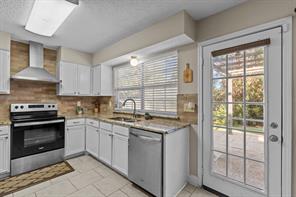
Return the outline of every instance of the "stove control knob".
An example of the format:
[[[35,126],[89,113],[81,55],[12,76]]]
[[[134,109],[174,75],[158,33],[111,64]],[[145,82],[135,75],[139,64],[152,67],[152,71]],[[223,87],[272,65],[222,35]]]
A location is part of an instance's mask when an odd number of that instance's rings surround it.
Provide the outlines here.
[[[15,105],[15,109],[18,109],[20,107],[16,106]]]
[[[48,105],[48,108],[51,108],[51,105]]]
[[[52,105],[52,108],[55,108],[55,105]]]
[[[21,105],[20,108],[23,109],[24,107],[25,106]]]

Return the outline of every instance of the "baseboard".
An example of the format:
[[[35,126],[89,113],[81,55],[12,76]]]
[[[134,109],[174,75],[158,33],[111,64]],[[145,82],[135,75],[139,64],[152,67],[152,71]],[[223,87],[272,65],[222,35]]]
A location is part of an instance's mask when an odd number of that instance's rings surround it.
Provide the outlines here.
[[[193,175],[189,175],[187,179],[189,181],[187,182],[195,186],[200,187],[201,185],[200,181],[198,176]]]

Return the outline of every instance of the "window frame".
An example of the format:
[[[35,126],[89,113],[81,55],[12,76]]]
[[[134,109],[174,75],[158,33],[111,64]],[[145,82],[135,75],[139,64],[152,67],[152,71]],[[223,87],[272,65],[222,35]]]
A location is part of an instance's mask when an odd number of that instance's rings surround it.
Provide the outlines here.
[[[115,88],[116,85],[115,80],[115,69],[121,67],[125,67],[132,66],[128,64],[130,63],[126,63],[115,66],[113,66],[113,94],[115,98],[114,101],[114,110],[115,112],[126,113],[133,113],[133,109],[125,109],[118,107],[119,105],[119,99],[118,99],[120,90],[121,91],[138,90],[140,91],[140,95],[141,103],[140,109],[136,109],[137,114],[139,114],[143,115],[147,112],[151,114],[152,115],[162,117],[169,117],[176,118],[177,116],[178,108],[177,104],[179,87],[178,82],[179,84],[179,67],[178,69],[179,62],[178,51],[171,51],[173,52],[168,52],[160,55],[151,57],[139,62],[140,67],[141,65],[140,75],[141,79],[139,87],[135,87]],[[144,83],[144,65],[145,63],[166,57],[170,57],[172,56],[176,56],[176,69],[177,71],[176,82],[172,84],[171,83],[162,85],[153,85],[145,86]],[[176,112],[160,111],[150,110],[144,109],[145,105],[144,104],[145,100],[144,93],[145,89],[154,88],[152,87],[168,88],[172,87],[177,89],[176,92]]]

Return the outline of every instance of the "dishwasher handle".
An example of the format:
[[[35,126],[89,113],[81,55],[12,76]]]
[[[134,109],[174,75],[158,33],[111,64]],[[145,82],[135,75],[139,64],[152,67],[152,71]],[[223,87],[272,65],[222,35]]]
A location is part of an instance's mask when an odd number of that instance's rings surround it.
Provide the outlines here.
[[[136,134],[138,133],[130,132],[130,134],[144,141],[151,142],[161,142],[161,138],[155,138],[147,136]]]

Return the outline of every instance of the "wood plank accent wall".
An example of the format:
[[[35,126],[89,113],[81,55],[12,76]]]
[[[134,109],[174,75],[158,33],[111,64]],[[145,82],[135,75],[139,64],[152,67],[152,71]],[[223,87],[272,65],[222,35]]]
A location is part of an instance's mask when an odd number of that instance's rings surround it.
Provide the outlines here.
[[[83,107],[87,108],[89,112],[93,110],[95,103],[102,103],[101,108],[107,107],[104,105],[109,105],[109,100],[112,101],[112,97],[62,97],[56,95],[56,84],[51,84],[29,81],[21,81],[11,80],[11,95],[0,95],[0,118],[5,119],[9,118],[9,107],[11,103],[48,103],[58,103],[59,109],[59,113],[66,114],[75,114],[76,101],[81,101]],[[27,67],[29,64],[29,46],[28,44],[12,41],[11,44],[11,75],[12,75]],[[57,51],[49,49],[44,49],[44,68],[51,73],[55,75],[56,71],[56,61]]]

